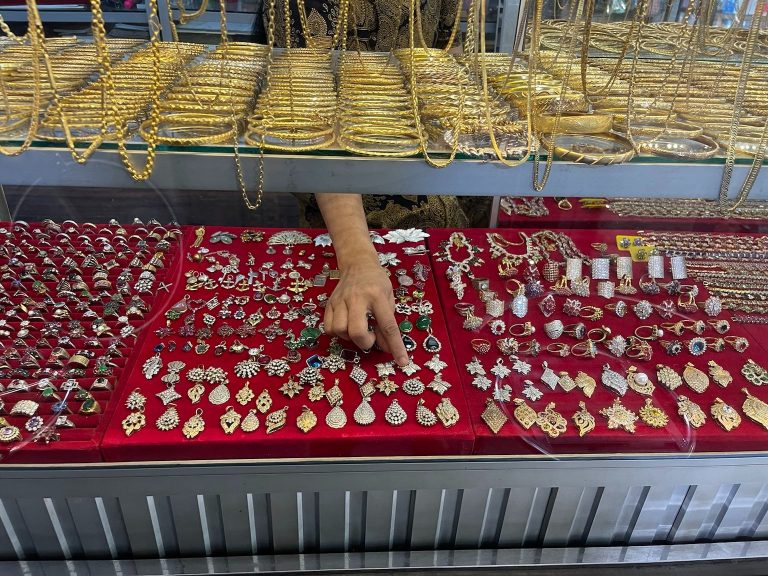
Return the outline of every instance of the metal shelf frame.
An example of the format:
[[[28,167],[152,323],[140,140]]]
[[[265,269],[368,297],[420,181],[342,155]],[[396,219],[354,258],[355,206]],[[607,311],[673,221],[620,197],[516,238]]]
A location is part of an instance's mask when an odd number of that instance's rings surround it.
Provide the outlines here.
[[[741,542],[729,552],[735,558],[768,557],[768,454],[655,456],[481,457],[352,459],[27,466],[4,466],[0,472],[0,559],[8,560],[90,560],[229,556],[314,555],[344,554],[351,564],[382,568],[388,554],[393,569],[408,566],[391,555],[397,552],[432,551],[410,568],[448,561],[447,550],[475,550],[475,566],[499,566],[533,560],[524,550],[503,553],[511,548],[540,549],[538,555],[554,565],[579,564],[578,550],[593,549],[591,558],[601,557],[597,548],[614,547],[601,554],[607,563],[690,558],[691,544],[710,544],[694,553],[700,558],[725,554],[714,542]],[[663,557],[642,546],[666,546]],[[359,554],[353,562],[345,554]]]

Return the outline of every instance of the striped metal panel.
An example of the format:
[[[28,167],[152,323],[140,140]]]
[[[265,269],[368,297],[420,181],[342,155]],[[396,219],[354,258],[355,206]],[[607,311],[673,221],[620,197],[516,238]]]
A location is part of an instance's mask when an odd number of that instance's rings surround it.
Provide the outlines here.
[[[768,538],[768,458],[746,459],[699,459],[681,463],[675,460],[618,461],[608,465],[600,461],[434,462],[340,463],[109,468],[103,467],[43,470],[36,468],[8,468],[0,479],[0,560],[160,558],[376,551],[605,546],[715,542]]]

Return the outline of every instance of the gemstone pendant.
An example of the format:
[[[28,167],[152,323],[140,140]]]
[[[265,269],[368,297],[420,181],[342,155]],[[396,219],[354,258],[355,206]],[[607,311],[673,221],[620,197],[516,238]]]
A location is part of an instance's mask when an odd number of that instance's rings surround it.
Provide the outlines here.
[[[431,334],[429,334],[425,339],[423,343],[423,347],[427,352],[432,353],[437,353],[442,349],[442,345],[438,338]]]
[[[405,347],[406,351],[410,352],[416,349],[417,345],[414,339],[406,334],[402,336],[402,340]]]

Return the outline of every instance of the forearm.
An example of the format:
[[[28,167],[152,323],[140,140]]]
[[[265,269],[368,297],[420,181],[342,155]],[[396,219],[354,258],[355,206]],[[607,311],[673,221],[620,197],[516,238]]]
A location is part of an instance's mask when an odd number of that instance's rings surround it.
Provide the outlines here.
[[[362,203],[361,195],[353,194],[327,193],[329,194],[316,194],[316,199],[326,225],[333,241],[338,263],[341,270],[359,264],[378,263],[378,258],[371,242]]]

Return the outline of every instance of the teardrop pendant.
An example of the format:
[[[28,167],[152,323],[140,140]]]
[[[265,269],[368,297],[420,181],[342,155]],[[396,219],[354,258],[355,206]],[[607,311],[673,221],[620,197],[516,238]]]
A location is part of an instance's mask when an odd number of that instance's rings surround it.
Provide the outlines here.
[[[439,352],[442,348],[442,344],[439,339],[430,332],[423,342],[423,348],[428,352],[433,354]]]
[[[346,425],[347,421],[347,417],[345,413],[341,407],[342,402],[340,402],[331,409],[328,413],[326,417],[326,423],[330,428],[337,429],[341,429]]]
[[[410,352],[416,349],[417,345],[416,341],[413,338],[406,334],[402,335],[402,340],[405,347],[406,351]]]
[[[426,427],[430,427],[435,425],[437,421],[437,418],[435,414],[425,406],[425,402],[421,398],[418,402],[416,412],[416,419],[419,424]]]
[[[212,389],[208,396],[208,399],[211,404],[218,405],[224,404],[226,402],[230,399],[230,392],[226,385],[222,383]]]
[[[376,416],[370,404],[370,397],[362,398],[361,402],[355,410],[353,415],[354,421],[363,426],[373,423]]]
[[[165,412],[157,419],[156,424],[157,428],[162,431],[167,431],[171,430],[179,425],[179,415],[174,405],[172,404],[167,407]]]
[[[407,420],[407,414],[399,404],[398,400],[394,398],[385,413],[385,419],[391,426],[400,426]]]
[[[252,408],[243,419],[240,425],[241,430],[247,433],[253,432],[258,429],[260,423],[256,411]]]

